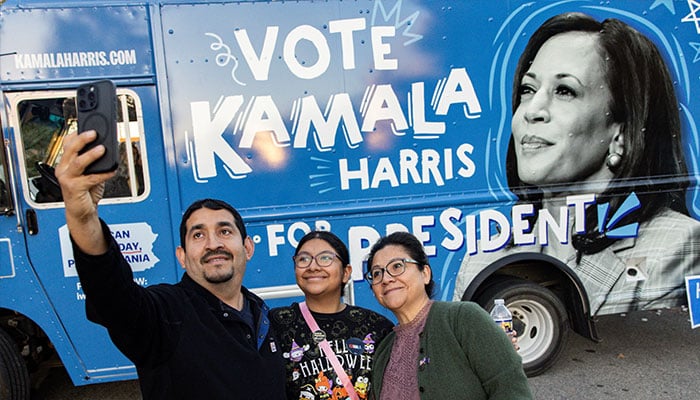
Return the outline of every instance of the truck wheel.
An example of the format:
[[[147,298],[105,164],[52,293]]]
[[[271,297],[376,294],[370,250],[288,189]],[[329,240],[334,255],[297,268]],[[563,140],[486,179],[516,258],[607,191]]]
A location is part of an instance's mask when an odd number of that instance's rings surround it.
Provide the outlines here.
[[[494,305],[494,299],[503,298],[507,306],[513,315],[513,326],[516,331],[520,348],[518,352],[522,356],[524,370],[528,377],[536,376],[544,372],[554,364],[562,349],[568,336],[569,325],[567,312],[561,300],[550,290],[532,282],[520,279],[507,279],[491,286],[476,300],[483,308],[490,312]]]
[[[0,400],[30,400],[30,379],[26,365],[13,339],[4,331],[0,328]]]

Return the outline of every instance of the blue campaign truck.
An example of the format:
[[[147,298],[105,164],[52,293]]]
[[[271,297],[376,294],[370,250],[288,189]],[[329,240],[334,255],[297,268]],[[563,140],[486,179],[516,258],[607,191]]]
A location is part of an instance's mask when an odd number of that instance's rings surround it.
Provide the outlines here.
[[[113,0],[0,0],[0,118],[3,142],[0,167],[0,400],[28,398],[32,377],[60,360],[76,385],[137,378],[134,366],[113,347],[104,329],[85,320],[83,292],[75,271],[60,194],[52,183],[52,170],[60,158],[63,137],[76,129],[74,95],[79,84],[108,78],[118,86],[120,163],[117,176],[108,184],[100,209],[142,286],[177,281],[182,273],[174,256],[181,213],[193,200],[211,196],[229,201],[242,212],[257,248],[243,282],[277,306],[299,297],[290,260],[296,241],[310,229],[330,229],[346,241],[352,253],[353,277],[346,300],[391,315],[377,304],[362,277],[363,258],[376,238],[398,229],[415,233],[429,254],[439,300],[474,300],[489,310],[495,298],[504,298],[514,315],[524,366],[530,376],[543,372],[554,362],[570,330],[596,341],[595,316],[631,310],[680,306],[685,300],[684,277],[698,274],[698,127],[700,80],[700,6],[694,1],[652,0],[471,1],[455,0],[301,0],[297,1]],[[644,141],[630,142],[607,155],[631,160],[637,146],[646,147],[640,164],[655,164],[654,158],[673,159],[674,171],[620,175],[585,186],[574,176],[540,186],[540,197],[532,196],[535,178],[512,179],[511,150],[541,156],[532,170],[552,162],[554,172],[574,171],[548,152],[555,140],[534,133],[516,141],[513,99],[552,94],[539,122],[555,121],[553,105],[582,100],[561,81],[551,92],[540,91],[541,75],[529,72],[514,86],[516,69],[530,37],[549,18],[569,12],[581,12],[599,20],[617,18],[653,42],[669,72],[678,122],[665,143],[678,143],[679,153]],[[571,145],[569,156],[583,158],[598,142]],[[655,193],[667,193],[676,201],[644,207]],[[599,238],[604,245],[581,248],[579,242],[596,243]],[[594,237],[585,236],[595,215]],[[559,198],[557,212],[544,206]],[[652,97],[663,97],[658,87],[651,86]],[[558,73],[555,79],[565,82],[570,76]],[[629,103],[640,97],[629,92]]]

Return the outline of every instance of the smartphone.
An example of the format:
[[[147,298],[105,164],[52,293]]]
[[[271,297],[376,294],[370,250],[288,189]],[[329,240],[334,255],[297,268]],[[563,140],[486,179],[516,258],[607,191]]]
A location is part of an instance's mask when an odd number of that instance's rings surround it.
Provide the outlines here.
[[[118,167],[119,157],[117,130],[117,97],[115,84],[109,80],[101,80],[80,85],[77,90],[76,99],[78,134],[90,130],[95,130],[97,134],[96,139],[84,147],[80,152],[81,154],[97,145],[102,144],[106,150],[104,155],[86,168],[84,174],[92,174],[113,171]]]

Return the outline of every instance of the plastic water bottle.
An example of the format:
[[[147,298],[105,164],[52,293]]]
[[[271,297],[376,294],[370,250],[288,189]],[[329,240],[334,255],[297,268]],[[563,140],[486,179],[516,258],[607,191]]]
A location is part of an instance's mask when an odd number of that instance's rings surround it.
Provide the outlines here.
[[[504,299],[495,299],[495,305],[490,314],[495,323],[501,327],[507,334],[511,333],[513,329],[512,320],[512,315],[508,309],[505,305]]]

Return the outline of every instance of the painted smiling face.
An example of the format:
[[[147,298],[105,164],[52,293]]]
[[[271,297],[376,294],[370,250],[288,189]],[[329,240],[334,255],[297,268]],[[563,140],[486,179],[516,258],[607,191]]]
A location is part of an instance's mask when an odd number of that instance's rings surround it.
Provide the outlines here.
[[[538,186],[568,182],[582,182],[609,181],[613,176],[605,166],[605,158],[610,150],[616,151],[615,144],[621,140],[619,125],[611,121],[609,107],[611,100],[611,94],[605,79],[604,65],[597,44],[598,36],[592,33],[570,32],[554,36],[543,44],[521,82],[519,91],[520,103],[513,116],[512,129],[518,165],[518,173],[521,181]]]

